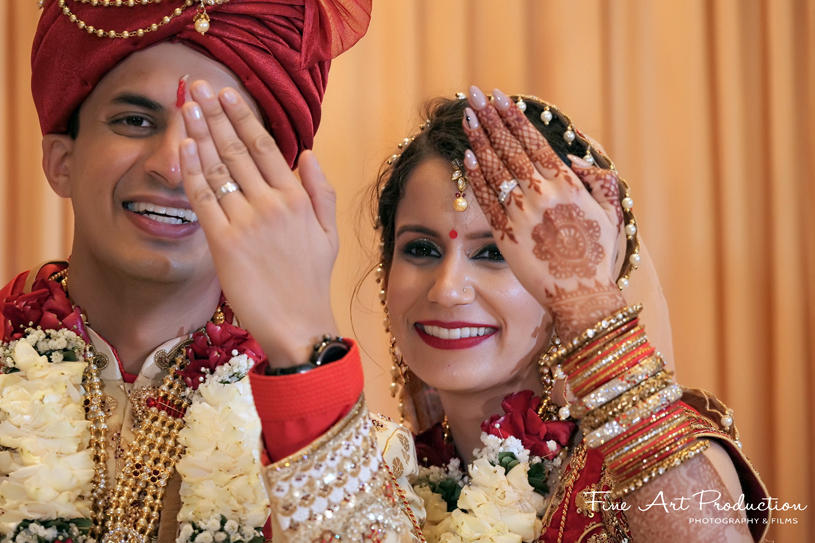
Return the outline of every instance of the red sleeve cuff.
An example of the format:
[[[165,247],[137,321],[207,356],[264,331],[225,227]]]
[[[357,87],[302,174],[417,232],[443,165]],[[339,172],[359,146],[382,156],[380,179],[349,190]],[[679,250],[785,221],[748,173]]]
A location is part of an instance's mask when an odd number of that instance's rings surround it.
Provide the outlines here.
[[[250,373],[250,381],[257,411],[262,424],[264,440],[269,457],[273,461],[286,457],[305,447],[322,435],[347,414],[355,404],[363,390],[364,380],[358,346],[354,341],[345,339],[351,349],[342,359],[302,374],[282,376],[265,376],[265,364],[257,365]]]

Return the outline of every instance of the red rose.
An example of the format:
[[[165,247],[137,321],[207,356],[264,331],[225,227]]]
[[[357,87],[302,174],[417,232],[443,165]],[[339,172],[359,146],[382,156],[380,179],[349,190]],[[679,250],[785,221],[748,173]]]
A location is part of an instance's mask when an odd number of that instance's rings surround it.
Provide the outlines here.
[[[197,390],[201,382],[201,378],[212,372],[218,367],[228,362],[233,356],[233,351],[246,355],[258,364],[266,357],[260,347],[247,331],[226,322],[218,325],[209,322],[206,326],[204,331],[193,333],[193,343],[187,347],[187,355],[189,362],[185,370],[181,373],[187,383],[193,390]]]
[[[414,439],[417,457],[420,464],[426,467],[435,466],[442,467],[447,465],[451,460],[457,456],[455,446],[444,439],[444,431],[440,422],[427,430],[416,435]]]
[[[66,329],[73,331],[85,341],[90,341],[84,326],[80,308],[73,306],[59,283],[45,279],[38,279],[33,285],[32,292],[9,297],[2,302],[3,328],[3,341],[8,342],[23,338],[26,329],[39,327],[45,330],[53,330]]]
[[[536,397],[532,391],[528,390],[508,395],[502,402],[502,407],[505,411],[505,415],[494,415],[482,423],[481,429],[489,434],[504,438],[512,436],[520,440],[525,448],[529,450],[533,455],[551,459],[557,456],[563,446],[568,444],[577,426],[572,422],[560,421],[544,422],[536,412],[540,404],[540,398]],[[551,450],[547,444],[548,440],[556,443],[555,450]]]

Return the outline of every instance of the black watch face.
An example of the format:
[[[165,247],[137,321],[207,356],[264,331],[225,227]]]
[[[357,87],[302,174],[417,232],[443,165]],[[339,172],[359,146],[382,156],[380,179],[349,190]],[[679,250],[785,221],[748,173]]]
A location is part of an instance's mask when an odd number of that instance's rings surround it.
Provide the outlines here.
[[[322,365],[339,360],[347,354],[349,350],[348,346],[341,342],[335,342],[326,346],[320,354],[316,363]]]

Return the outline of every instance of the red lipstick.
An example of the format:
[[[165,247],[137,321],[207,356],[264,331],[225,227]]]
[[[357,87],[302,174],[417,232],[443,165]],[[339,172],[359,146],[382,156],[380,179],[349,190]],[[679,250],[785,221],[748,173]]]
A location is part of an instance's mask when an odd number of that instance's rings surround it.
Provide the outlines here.
[[[421,339],[431,347],[442,350],[450,350],[465,349],[473,347],[485,341],[498,331],[495,327],[490,325],[462,322],[423,321],[414,324],[414,328]],[[424,331],[423,326],[436,326],[449,329],[460,328],[490,328],[491,330],[483,335],[465,338],[453,339],[445,339],[430,335]]]

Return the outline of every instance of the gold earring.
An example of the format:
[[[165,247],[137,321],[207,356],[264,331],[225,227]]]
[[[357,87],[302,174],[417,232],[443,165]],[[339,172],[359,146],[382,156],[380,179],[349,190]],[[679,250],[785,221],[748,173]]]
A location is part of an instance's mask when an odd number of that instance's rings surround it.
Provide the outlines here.
[[[398,350],[396,343],[396,339],[393,335],[391,328],[388,309],[386,303],[386,292],[383,285],[384,271],[384,266],[381,261],[375,271],[375,276],[376,282],[379,286],[379,298],[385,315],[383,321],[386,333],[389,335],[389,352],[392,361],[391,372],[392,381],[390,385],[390,391],[391,397],[398,398],[398,408],[400,416],[400,424],[404,423],[404,402],[405,386],[409,379],[408,373],[408,369]]]
[[[557,352],[561,345],[561,343],[557,335],[553,332],[549,347],[545,353],[538,359],[540,379],[543,389],[541,397],[541,403],[537,411],[539,416],[545,421],[554,421],[559,419],[563,420],[569,417],[568,407],[560,408],[551,400],[552,393],[555,382],[560,376],[554,375],[551,368],[544,362]]]

